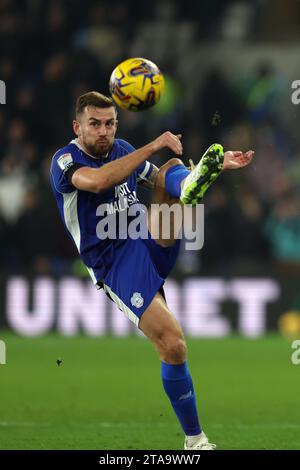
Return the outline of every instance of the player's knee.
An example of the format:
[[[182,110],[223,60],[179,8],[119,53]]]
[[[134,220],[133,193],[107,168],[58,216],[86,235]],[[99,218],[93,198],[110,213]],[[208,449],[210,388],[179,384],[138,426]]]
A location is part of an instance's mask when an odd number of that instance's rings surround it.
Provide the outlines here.
[[[173,166],[179,165],[183,165],[183,162],[178,158],[171,158],[171,159],[161,166],[158,173],[156,183],[160,186],[164,186],[165,182],[165,177],[167,170]]]
[[[183,339],[179,337],[176,337],[169,340],[165,347],[164,356],[164,360],[169,363],[175,364],[179,364],[183,363],[186,359],[186,355],[187,351],[186,345],[184,339]]]
[[[183,162],[178,158],[173,158],[169,159],[166,163],[167,166],[168,164],[168,168],[172,166],[181,165],[183,165]]]

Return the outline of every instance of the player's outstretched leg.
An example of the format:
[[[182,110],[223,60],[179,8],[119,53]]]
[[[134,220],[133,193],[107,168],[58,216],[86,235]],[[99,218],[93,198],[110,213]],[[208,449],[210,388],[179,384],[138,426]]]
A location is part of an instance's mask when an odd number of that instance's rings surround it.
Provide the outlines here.
[[[161,294],[157,293],[149,306],[145,311],[142,316],[139,323],[139,327],[150,340],[153,344],[158,352],[161,360],[161,374],[164,389],[170,401],[185,434],[184,450],[213,450],[216,446],[209,442],[200,425],[198,417],[195,394],[192,379],[188,367],[186,357],[186,345],[182,330],[178,322],[168,308],[166,303]]]
[[[193,167],[190,171],[184,166],[180,160],[176,159],[169,160],[174,163],[169,166],[166,165],[161,168],[164,172],[163,185],[167,194],[173,198],[178,198],[184,204],[195,206],[203,197],[205,193],[221,172],[223,168],[224,154],[223,147],[219,144],[212,144],[207,150],[202,157],[197,165]]]
[[[181,226],[175,216],[175,213],[170,213],[170,217],[168,217],[169,226],[167,231],[169,237],[165,237],[162,231],[163,227],[162,220],[163,214],[162,210],[163,206],[172,207],[177,209],[177,213],[182,210],[182,202],[181,204],[179,198],[181,191],[181,181],[190,173],[179,158],[172,158],[161,166],[157,175],[154,189],[152,194],[152,198],[150,206],[148,210],[148,228],[152,236],[160,246],[165,247],[174,245],[179,234]],[[166,176],[171,173],[174,176],[168,179],[169,185],[171,184],[171,190],[168,190]],[[182,219],[182,217],[177,219]]]

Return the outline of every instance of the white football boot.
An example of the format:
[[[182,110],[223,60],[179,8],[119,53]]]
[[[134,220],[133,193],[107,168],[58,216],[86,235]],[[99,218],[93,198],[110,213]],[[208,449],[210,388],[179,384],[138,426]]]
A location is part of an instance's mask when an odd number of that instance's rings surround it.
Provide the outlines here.
[[[190,440],[190,439],[186,437],[185,439],[184,446],[184,450],[214,450],[216,449],[216,445],[212,443],[210,443],[207,437],[203,431],[200,435],[198,440],[191,445],[190,446],[188,441]]]

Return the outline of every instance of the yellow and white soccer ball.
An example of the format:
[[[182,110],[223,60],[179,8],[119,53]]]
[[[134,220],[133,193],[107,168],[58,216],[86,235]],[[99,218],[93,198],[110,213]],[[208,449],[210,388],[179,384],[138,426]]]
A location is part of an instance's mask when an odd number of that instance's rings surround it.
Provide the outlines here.
[[[164,88],[164,78],[159,68],[154,63],[147,59],[141,58],[130,58],[119,64],[113,71],[111,75],[109,84],[111,96],[116,104],[122,108],[131,111],[141,111],[151,107],[160,101]]]

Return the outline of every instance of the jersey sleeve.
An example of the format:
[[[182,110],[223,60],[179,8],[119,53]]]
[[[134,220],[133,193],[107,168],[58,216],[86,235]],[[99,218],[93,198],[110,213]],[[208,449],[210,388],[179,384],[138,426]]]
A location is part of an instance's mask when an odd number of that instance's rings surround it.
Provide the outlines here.
[[[145,161],[137,170],[137,181],[140,182],[147,181],[152,172],[154,165],[148,161]]]
[[[151,163],[148,161],[144,161],[135,171],[135,173],[137,178],[137,182],[140,182],[147,181],[149,176],[151,175],[152,171],[155,166]],[[135,151],[136,150],[131,144],[126,141],[120,139],[119,141],[121,145],[124,149],[126,149],[127,153],[131,153]]]
[[[74,186],[71,183],[71,178],[74,172],[79,168],[83,166],[79,161],[76,161],[76,158],[73,153],[69,152],[64,153],[58,152],[53,158],[51,168],[51,177],[54,185],[57,190],[61,193],[67,193],[71,192],[75,190]]]
[[[135,173],[137,180],[138,184],[140,182],[147,181],[152,172],[153,168],[155,168],[155,165],[154,165],[148,161],[144,161],[135,171]],[[124,140],[119,139],[119,145],[125,150],[126,150],[127,154],[130,153],[134,152],[136,150],[131,144]]]

